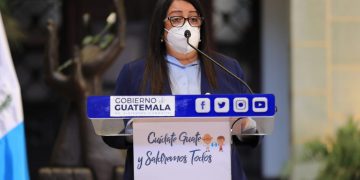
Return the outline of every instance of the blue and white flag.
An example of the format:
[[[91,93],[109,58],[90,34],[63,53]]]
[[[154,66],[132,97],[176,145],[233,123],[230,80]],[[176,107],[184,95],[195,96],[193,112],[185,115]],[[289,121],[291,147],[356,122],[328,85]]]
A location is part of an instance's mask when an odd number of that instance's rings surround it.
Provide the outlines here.
[[[13,64],[7,40],[1,15],[0,13],[0,180],[20,180],[29,179],[26,151],[25,140],[23,116],[22,102],[21,99],[20,88]]]

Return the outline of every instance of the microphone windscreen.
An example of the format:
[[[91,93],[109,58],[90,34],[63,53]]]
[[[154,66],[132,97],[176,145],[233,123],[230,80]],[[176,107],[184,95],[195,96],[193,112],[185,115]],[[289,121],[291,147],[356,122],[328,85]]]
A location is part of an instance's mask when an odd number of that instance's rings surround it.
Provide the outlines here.
[[[184,35],[187,39],[188,38],[191,36],[191,32],[188,30],[187,29],[184,33]]]

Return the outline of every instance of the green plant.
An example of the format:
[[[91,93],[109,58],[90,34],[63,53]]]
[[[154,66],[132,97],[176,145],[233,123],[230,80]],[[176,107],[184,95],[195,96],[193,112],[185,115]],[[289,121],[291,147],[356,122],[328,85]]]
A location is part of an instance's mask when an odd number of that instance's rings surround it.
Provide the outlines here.
[[[346,179],[360,179],[360,130],[357,123],[351,118],[346,124],[338,129],[336,133],[335,139],[327,145],[318,140],[311,141],[305,144],[305,148],[304,159],[309,160],[318,159],[324,163],[324,168],[318,173],[317,179],[323,180],[328,179],[337,179],[341,180]]]

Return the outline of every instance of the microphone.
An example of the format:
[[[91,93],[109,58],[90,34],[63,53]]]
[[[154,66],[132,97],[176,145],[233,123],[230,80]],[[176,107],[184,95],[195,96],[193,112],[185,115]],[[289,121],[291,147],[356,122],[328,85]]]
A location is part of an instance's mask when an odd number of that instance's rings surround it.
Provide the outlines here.
[[[187,29],[184,33],[184,35],[187,39],[188,41],[191,36],[191,32],[188,30]]]
[[[189,39],[191,36],[191,32],[188,30],[187,29],[184,33],[184,35],[187,39],[187,44],[189,45],[198,52],[204,56],[215,64],[226,72],[233,77],[239,81],[244,85],[245,85],[245,86],[251,94],[254,94],[252,90],[246,82],[237,76],[225,67],[219,63],[215,60],[213,59],[203,52],[189,43]]]

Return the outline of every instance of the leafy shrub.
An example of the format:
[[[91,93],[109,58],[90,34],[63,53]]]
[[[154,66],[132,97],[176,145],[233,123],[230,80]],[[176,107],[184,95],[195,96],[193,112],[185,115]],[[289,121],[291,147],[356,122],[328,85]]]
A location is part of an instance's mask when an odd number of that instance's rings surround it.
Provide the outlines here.
[[[308,160],[313,160],[315,159],[324,162],[324,166],[322,170],[318,173],[317,179],[323,180],[332,179],[338,180],[356,179],[360,179],[360,130],[357,123],[351,119],[346,123],[346,124],[338,129],[334,140],[330,142],[328,146],[320,141],[316,140],[309,142],[305,144],[305,149],[304,158]]]

